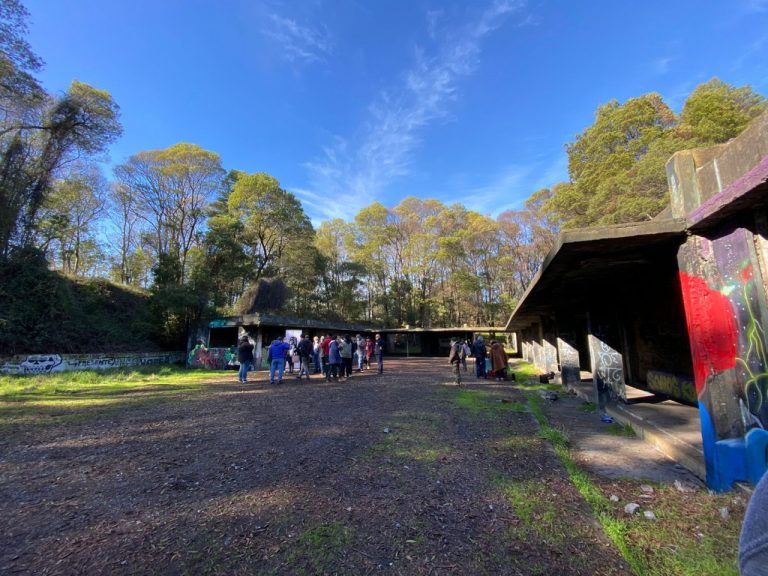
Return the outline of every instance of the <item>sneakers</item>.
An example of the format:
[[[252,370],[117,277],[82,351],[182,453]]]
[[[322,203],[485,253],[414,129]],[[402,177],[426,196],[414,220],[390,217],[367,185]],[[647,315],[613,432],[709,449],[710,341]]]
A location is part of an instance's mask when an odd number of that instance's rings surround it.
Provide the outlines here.
[[[274,385],[275,383],[272,379],[269,383],[270,385]]]

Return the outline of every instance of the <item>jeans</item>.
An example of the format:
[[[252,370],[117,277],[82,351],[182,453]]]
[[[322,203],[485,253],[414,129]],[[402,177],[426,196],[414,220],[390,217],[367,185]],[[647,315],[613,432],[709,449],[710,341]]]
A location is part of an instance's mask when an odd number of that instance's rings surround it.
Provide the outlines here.
[[[477,378],[486,378],[486,372],[485,367],[486,365],[484,357],[475,357],[476,375]]]
[[[247,381],[247,374],[250,369],[251,365],[251,361],[241,361],[240,364],[239,376],[239,380],[243,382]]]
[[[308,379],[310,378],[309,365],[309,357],[302,356],[300,359],[300,368],[298,376],[299,380],[304,373]]]
[[[313,354],[314,370],[315,373],[322,373],[320,356],[318,352],[314,352]]]
[[[283,378],[283,374],[285,365],[285,359],[275,359],[270,364],[270,383],[274,383],[275,379],[275,372],[278,371],[278,382],[282,382]]]
[[[379,354],[377,355],[378,367],[378,373],[383,373],[383,354]]]
[[[357,365],[358,371],[362,371],[365,357],[364,353],[357,352]]]

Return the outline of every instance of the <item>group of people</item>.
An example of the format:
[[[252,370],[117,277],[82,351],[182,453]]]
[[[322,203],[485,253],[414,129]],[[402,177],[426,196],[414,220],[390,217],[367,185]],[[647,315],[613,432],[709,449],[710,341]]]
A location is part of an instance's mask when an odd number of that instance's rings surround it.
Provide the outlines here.
[[[282,384],[286,366],[289,366],[289,373],[294,373],[294,364],[298,365],[297,380],[305,377],[310,380],[310,373],[321,374],[326,381],[341,380],[351,377],[353,372],[361,372],[372,368],[372,361],[376,360],[378,373],[383,374],[383,359],[386,349],[385,339],[378,333],[374,338],[357,334],[354,338],[349,335],[337,335],[328,333],[323,336],[316,336],[312,339],[305,333],[299,339],[291,338],[287,343],[282,335],[275,338],[268,348],[267,356],[270,373],[270,384]],[[242,337],[238,346],[238,359],[240,363],[239,382],[247,383],[247,374],[254,362],[254,347],[247,335]]]
[[[468,340],[460,341],[457,337],[452,338],[449,356],[449,363],[452,368],[456,385],[462,386],[461,376],[462,366],[465,373],[467,369],[467,357],[471,355],[475,358],[476,379],[492,377],[499,381],[507,380],[508,358],[503,345],[495,340],[491,340],[489,353],[485,344],[483,336],[479,335],[471,345]],[[490,358],[490,373],[486,367],[486,359]]]

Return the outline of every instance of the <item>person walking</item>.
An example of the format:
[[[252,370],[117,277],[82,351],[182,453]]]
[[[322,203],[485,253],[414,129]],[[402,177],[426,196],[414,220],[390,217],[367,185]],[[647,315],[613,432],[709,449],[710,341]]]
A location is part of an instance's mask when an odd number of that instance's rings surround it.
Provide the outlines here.
[[[347,333],[343,338],[340,338],[339,345],[340,354],[342,362],[341,367],[341,375],[347,379],[351,377],[352,373],[353,342]]]
[[[472,349],[473,356],[475,357],[476,378],[486,378],[486,360],[487,354],[483,338],[480,334],[474,341]]]
[[[253,364],[254,358],[253,354],[254,346],[250,341],[247,335],[246,335],[241,338],[238,348],[238,360],[240,365],[239,374],[239,383],[247,383],[247,374]]]
[[[313,348],[312,343],[309,339],[308,335],[302,334],[301,339],[297,346],[297,350],[300,360],[300,367],[297,379],[301,379],[302,375],[305,374],[307,379],[310,379],[309,365],[311,357],[313,353]]]
[[[457,386],[462,386],[461,375],[461,358],[463,351],[463,347],[456,337],[451,338],[451,344],[448,361],[454,376],[454,381]]]
[[[282,384],[285,365],[285,361],[286,355],[290,348],[289,344],[283,341],[283,337],[278,336],[272,343],[269,348],[268,354],[268,358],[270,365],[270,384],[275,384],[275,374],[277,371],[278,377],[278,384]]]
[[[386,345],[385,341],[380,334],[376,334],[375,338],[374,347],[374,351],[377,359],[378,367],[378,374],[383,374],[383,357],[385,353],[385,349]]]
[[[491,359],[491,369],[493,374],[497,381],[502,381],[506,379],[506,371],[508,364],[508,358],[504,349],[503,345],[494,340],[491,343],[491,351],[490,355]]]

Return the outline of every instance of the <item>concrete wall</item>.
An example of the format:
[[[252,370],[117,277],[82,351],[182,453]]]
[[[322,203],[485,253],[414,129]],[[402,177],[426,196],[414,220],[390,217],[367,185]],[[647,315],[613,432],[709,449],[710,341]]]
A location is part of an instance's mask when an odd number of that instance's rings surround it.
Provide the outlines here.
[[[5,358],[0,358],[0,373],[26,375],[51,373],[75,370],[86,370],[169,364],[183,364],[185,356],[183,352],[155,352],[153,353],[80,354],[43,354],[21,355]]]

